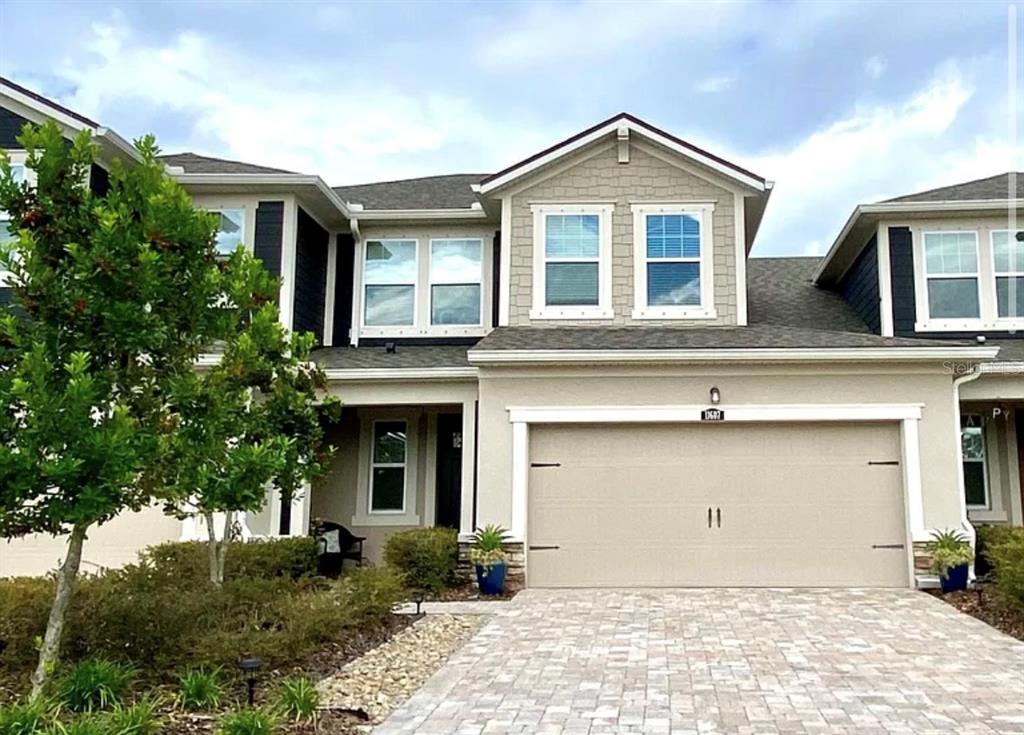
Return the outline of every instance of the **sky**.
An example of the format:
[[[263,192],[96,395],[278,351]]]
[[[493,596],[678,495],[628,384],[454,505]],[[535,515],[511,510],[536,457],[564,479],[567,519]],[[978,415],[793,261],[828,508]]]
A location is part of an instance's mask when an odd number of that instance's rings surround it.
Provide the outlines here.
[[[858,2],[782,0],[767,2],[350,2],[243,0],[231,2],[157,2],[0,0],[0,74],[59,101],[132,139],[152,131],[165,152],[191,151],[320,175],[332,186],[446,173],[494,172],[623,110],[776,182],[753,254],[763,256],[823,254],[857,204],[1024,167],[1021,147],[1010,133],[1024,106],[1012,101],[1010,79],[1022,80],[1022,67],[1009,70],[1008,53],[1014,11],[1007,2]]]

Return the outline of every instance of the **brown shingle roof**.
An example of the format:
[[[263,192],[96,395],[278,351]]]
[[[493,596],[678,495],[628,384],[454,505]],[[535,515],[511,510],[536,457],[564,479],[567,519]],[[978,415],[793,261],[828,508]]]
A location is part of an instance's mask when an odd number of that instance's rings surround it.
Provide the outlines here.
[[[282,169],[196,154],[191,152],[161,155],[160,160],[169,166],[180,167],[184,169],[186,173],[213,174],[240,174],[263,173],[294,173]]]
[[[1016,184],[1014,198],[1021,198],[1024,193],[1024,173],[1018,172],[1008,172],[993,176],[929,190],[885,200],[885,202],[909,202],[964,201],[1003,199],[1010,197],[1011,176],[1015,178]]]
[[[361,204],[367,209],[390,210],[425,209],[468,209],[478,200],[471,187],[483,179],[486,174],[451,174],[348,186],[333,187],[341,198],[351,203]]]

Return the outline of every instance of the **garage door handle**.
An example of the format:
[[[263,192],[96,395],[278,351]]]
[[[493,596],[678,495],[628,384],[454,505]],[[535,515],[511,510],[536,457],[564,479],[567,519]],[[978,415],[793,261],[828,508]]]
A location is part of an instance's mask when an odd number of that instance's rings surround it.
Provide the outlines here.
[[[557,545],[530,545],[528,550],[557,550],[561,547]]]
[[[904,549],[906,545],[902,544],[873,544],[872,547],[874,549]]]
[[[716,510],[716,519],[717,527],[721,529],[721,521],[722,517],[721,510],[722,509],[718,508]]]

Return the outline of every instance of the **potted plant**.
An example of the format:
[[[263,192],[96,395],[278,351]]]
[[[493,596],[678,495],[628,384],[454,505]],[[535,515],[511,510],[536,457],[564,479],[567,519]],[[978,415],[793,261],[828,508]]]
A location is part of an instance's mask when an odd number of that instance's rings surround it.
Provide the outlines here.
[[[473,538],[473,545],[470,551],[470,560],[475,566],[476,576],[481,593],[487,595],[497,595],[503,593],[507,569],[507,555],[503,547],[507,537],[507,531],[500,526],[491,524],[475,531]]]
[[[968,572],[968,565],[974,560],[974,553],[968,540],[961,532],[954,530],[940,532],[932,531],[933,540],[928,544],[928,549],[931,554],[931,570],[940,576],[940,584],[943,592],[965,590],[967,586]]]

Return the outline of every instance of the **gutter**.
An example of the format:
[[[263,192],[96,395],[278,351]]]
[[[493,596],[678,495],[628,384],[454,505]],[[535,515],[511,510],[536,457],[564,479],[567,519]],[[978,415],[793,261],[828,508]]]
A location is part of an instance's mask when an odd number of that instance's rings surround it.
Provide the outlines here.
[[[498,364],[542,364],[647,363],[784,362],[850,362],[964,360],[986,360],[996,358],[999,347],[943,347],[805,349],[801,348],[759,348],[600,350],[503,350],[471,349],[468,354],[470,362],[477,365]]]
[[[479,371],[474,367],[440,367],[428,368],[352,368],[348,369],[334,368],[324,370],[327,379],[331,381],[399,380],[443,380],[476,379]]]
[[[475,202],[468,208],[409,209],[384,210],[380,209],[364,209],[363,205],[355,203],[347,203],[352,212],[365,221],[398,220],[448,220],[457,219],[476,220],[485,219],[489,217],[479,202]]]
[[[292,186],[312,186],[334,206],[344,218],[349,219],[353,216],[348,202],[346,202],[317,175],[277,173],[259,173],[255,174],[243,173],[230,174],[192,173],[182,172],[174,167],[168,167],[170,176],[183,185],[221,185]]]

